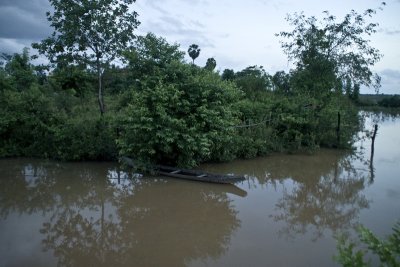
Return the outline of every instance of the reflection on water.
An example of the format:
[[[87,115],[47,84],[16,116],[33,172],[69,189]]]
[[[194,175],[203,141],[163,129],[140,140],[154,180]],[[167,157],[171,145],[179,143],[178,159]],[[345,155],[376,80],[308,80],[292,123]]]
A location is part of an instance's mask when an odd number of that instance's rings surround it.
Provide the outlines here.
[[[231,234],[241,225],[227,193],[243,193],[232,186],[226,186],[170,181],[159,179],[128,179],[127,175],[106,164],[59,164],[32,162],[28,164],[23,160],[2,160],[0,167],[5,171],[0,180],[0,206],[2,223],[7,224],[7,218],[14,213],[27,215],[42,214],[43,221],[40,229],[30,229],[41,233],[37,236],[44,251],[51,251],[60,266],[166,266],[185,266],[188,261],[199,258],[217,258],[228,249]],[[5,265],[20,265],[17,259],[7,259]],[[7,247],[8,241],[3,239],[2,246]],[[5,257],[7,251],[1,250]],[[29,227],[28,221],[24,227]]]
[[[277,201],[276,208],[277,213],[273,216],[276,221],[283,221],[287,223],[281,233],[294,237],[299,234],[305,233],[310,228],[314,228],[314,240],[320,237],[327,228],[334,232],[352,227],[356,223],[356,219],[360,210],[369,207],[369,202],[362,192],[365,187],[364,179],[356,176],[337,176],[337,169],[331,171],[321,175],[317,181],[313,183],[306,182],[300,183],[296,182],[291,190],[284,190],[282,198]]]
[[[362,169],[356,169],[351,163],[355,160],[354,155],[350,155],[340,151],[330,150],[322,150],[313,155],[280,155],[248,161],[235,161],[235,172],[242,173],[251,173],[251,182],[247,184],[248,188],[259,186],[278,188],[280,184],[281,197],[276,200],[275,208],[270,216],[282,227],[278,234],[288,237],[295,237],[308,231],[313,231],[313,240],[319,238],[327,228],[334,232],[356,226],[356,219],[360,210],[369,207],[369,201],[363,193],[363,191],[367,185],[366,180],[368,173]],[[204,165],[211,171],[217,171],[214,165]],[[224,167],[229,168],[228,164]]]
[[[0,266],[216,266],[336,266],[332,259],[336,246],[333,236],[338,232],[353,234],[355,226],[362,223],[381,236],[388,234],[400,211],[400,183],[398,179],[400,156],[399,119],[395,116],[375,115],[365,113],[366,129],[371,129],[375,122],[379,124],[373,163],[369,154],[370,143],[367,134],[356,144],[359,150],[351,152],[332,150],[322,150],[312,155],[273,155],[269,157],[223,164],[205,164],[200,168],[220,173],[246,174],[249,178],[236,186],[218,185],[155,177],[142,177],[122,171],[114,163],[59,163],[26,159],[0,159]]]

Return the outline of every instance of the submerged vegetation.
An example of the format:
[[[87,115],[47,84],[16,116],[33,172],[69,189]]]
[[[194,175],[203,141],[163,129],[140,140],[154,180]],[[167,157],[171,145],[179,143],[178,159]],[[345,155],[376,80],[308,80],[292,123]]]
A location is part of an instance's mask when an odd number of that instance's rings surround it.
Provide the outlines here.
[[[3,55],[0,71],[0,157],[23,156],[51,158],[65,160],[114,160],[122,155],[132,157],[143,163],[162,163],[191,167],[206,161],[223,161],[260,156],[276,151],[293,152],[301,150],[312,151],[320,147],[350,147],[359,124],[359,118],[354,103],[358,96],[360,85],[379,86],[379,78],[369,70],[381,57],[378,50],[372,48],[364,37],[375,32],[377,24],[366,22],[376,11],[368,9],[363,15],[352,11],[339,23],[330,13],[320,22],[314,17],[307,18],[302,14],[295,14],[287,19],[294,28],[292,32],[283,32],[277,35],[283,38],[282,47],[295,67],[288,73],[280,71],[270,76],[262,66],[250,66],[240,71],[226,69],[222,72],[214,71],[218,61],[210,57],[205,67],[196,66],[194,60],[200,56],[200,48],[194,44],[187,50],[193,62],[186,62],[178,44],[170,44],[163,38],[150,33],[144,36],[135,36],[131,34],[139,24],[135,12],[131,13],[127,7],[135,1],[100,0],[94,7],[86,2],[68,5],[62,1],[50,0],[56,13],[47,15],[55,29],[52,37],[32,46],[49,58],[50,66],[33,65],[27,48],[21,54]],[[90,21],[90,25],[104,21],[102,14],[106,6],[115,8],[103,15],[111,16],[120,23],[106,27],[90,27],[84,31],[68,22],[68,16],[83,14],[82,23]],[[123,61],[113,64],[116,57]]]
[[[395,267],[400,266],[400,222],[397,222],[393,228],[393,232],[384,240],[380,239],[364,226],[360,226],[358,230],[359,239],[362,243],[362,245],[351,241],[342,236],[338,238],[338,255],[335,256],[335,260],[343,266],[345,267],[350,266],[364,267],[371,266],[371,259],[366,259],[371,253],[379,257],[380,266],[386,266]]]

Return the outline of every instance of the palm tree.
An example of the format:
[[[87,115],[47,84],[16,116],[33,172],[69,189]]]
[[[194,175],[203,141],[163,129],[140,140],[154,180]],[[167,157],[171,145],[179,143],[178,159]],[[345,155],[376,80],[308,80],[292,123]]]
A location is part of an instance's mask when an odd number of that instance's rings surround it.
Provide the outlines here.
[[[190,57],[191,57],[193,61],[192,64],[194,64],[194,60],[199,56],[201,50],[198,45],[194,44],[193,44],[189,46],[188,53]]]

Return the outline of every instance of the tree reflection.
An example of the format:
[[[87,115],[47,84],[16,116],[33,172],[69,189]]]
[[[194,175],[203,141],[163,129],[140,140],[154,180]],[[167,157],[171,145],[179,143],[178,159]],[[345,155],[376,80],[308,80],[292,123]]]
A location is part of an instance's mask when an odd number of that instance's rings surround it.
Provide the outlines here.
[[[261,187],[269,190],[282,191],[282,195],[276,202],[274,212],[270,217],[283,226],[279,232],[280,236],[292,238],[300,234],[311,235],[313,240],[319,239],[327,230],[335,231],[348,229],[356,225],[358,215],[362,209],[369,208],[369,201],[363,193],[364,189],[369,185],[368,180],[370,174],[369,163],[364,154],[334,150],[321,149],[312,155],[297,154],[291,155],[274,155],[270,157],[243,161],[236,161],[234,166],[230,164],[214,165],[203,165],[208,171],[248,174],[250,178],[242,184],[251,188]]]
[[[9,179],[0,179],[0,200],[8,200],[0,202],[0,209],[3,220],[12,212],[32,214],[43,213],[47,219],[39,230],[43,237],[42,244],[44,250],[52,251],[60,266],[185,266],[193,259],[216,258],[227,251],[232,233],[241,225],[227,192],[236,191],[228,186],[186,182],[157,179],[127,179],[125,174],[114,168],[86,164],[79,168],[69,169],[70,164],[52,165],[47,166],[39,164],[19,165],[19,172],[14,168],[9,171]]]
[[[139,266],[158,266],[173,262],[172,266],[183,266],[191,260],[209,257],[216,258],[222,255],[228,247],[232,232],[239,226],[239,222],[236,218],[236,212],[230,204],[230,200],[224,191],[225,186],[196,183],[179,183],[179,189],[172,191],[166,191],[165,186],[148,182],[142,184],[134,194],[126,195],[118,210],[124,232],[130,236],[135,236],[136,244],[129,254],[129,262],[137,262]]]
[[[49,173],[53,170],[48,170],[41,164],[27,164],[20,160],[14,160],[9,165],[7,160],[2,160],[0,163],[0,169],[2,170],[0,180],[0,216],[3,218],[7,217],[9,213],[17,212],[18,213],[26,213],[45,212],[51,210],[55,204],[54,196],[47,189],[54,186],[54,180]]]
[[[361,209],[369,208],[369,202],[366,197],[362,193],[366,185],[364,176],[365,172],[357,169],[352,166],[352,156],[344,156],[336,159],[335,165],[327,168],[320,168],[325,165],[323,163],[316,165],[303,162],[302,167],[304,170],[312,169],[311,176],[299,177],[295,174],[287,173],[286,177],[290,177],[293,181],[292,187],[288,189],[284,188],[282,198],[277,201],[276,208],[277,214],[273,215],[274,220],[285,222],[285,227],[281,229],[280,234],[289,237],[294,237],[299,234],[304,234],[311,231],[313,241],[324,235],[325,230],[329,229],[334,232],[345,229],[349,229],[355,226],[357,217]],[[287,170],[294,170],[289,165]],[[320,170],[316,174],[315,170]]]

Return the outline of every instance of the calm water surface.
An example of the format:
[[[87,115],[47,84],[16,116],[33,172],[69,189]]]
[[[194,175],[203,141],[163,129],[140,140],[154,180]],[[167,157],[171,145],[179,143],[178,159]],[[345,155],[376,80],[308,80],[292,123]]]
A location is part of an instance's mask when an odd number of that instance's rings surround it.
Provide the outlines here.
[[[200,168],[216,172],[246,174],[250,178],[235,186],[210,184],[163,178],[138,178],[121,170],[116,163],[64,163],[27,159],[0,159],[0,266],[224,266],[337,266],[331,258],[336,252],[335,235],[341,233],[354,234],[354,228],[361,223],[382,237],[390,233],[391,228],[400,217],[400,121],[399,117],[373,116],[366,121],[366,128],[371,130],[373,121],[380,121],[372,167],[370,163],[370,140],[357,142],[358,154],[334,150],[322,150],[313,155],[274,155],[269,157],[216,165],[204,165]]]

